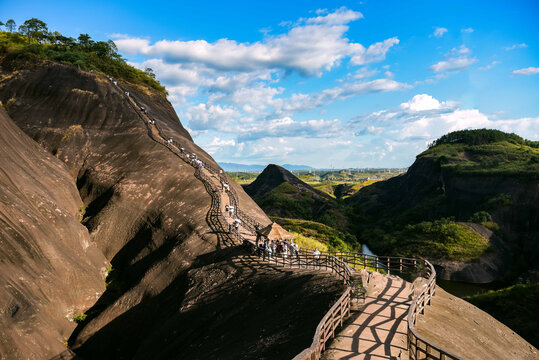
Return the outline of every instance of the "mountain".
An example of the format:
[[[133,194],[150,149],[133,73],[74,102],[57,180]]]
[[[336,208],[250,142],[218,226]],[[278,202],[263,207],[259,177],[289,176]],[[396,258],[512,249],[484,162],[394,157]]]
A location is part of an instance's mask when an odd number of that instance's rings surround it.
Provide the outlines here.
[[[95,244],[91,242],[88,231],[79,221],[83,204],[72,177],[64,163],[45,151],[16,126],[4,109],[0,108],[0,206],[0,286],[4,290],[0,291],[0,357],[8,359],[49,357],[65,350],[64,343],[75,327],[71,319],[91,306],[104,291],[104,278],[107,261]]]
[[[69,345],[71,351],[83,358],[116,359],[149,358],[238,358],[244,356],[271,358],[291,358],[310,344],[321,313],[325,313],[343,286],[326,274],[280,274],[245,255],[243,247],[230,247],[225,244],[226,232],[220,231],[211,220],[212,195],[195,175],[195,169],[151,137],[140,111],[127,100],[126,90],[160,127],[165,139],[172,138],[208,165],[220,169],[214,160],[193,142],[162,91],[118,76],[111,81],[102,73],[39,58],[40,44],[16,43],[22,50],[17,54],[0,55],[0,100],[16,125],[27,135],[2,123],[2,149],[0,180],[3,187],[1,211],[3,226],[0,272],[5,291],[0,296],[0,358],[50,358]],[[267,217],[238,184],[229,183],[237,192],[243,212],[263,224],[270,223]],[[84,314],[74,330],[73,315]],[[281,310],[295,304],[294,314]],[[40,154],[23,155],[31,148]],[[77,220],[80,213],[84,227]],[[291,322],[284,330],[282,324]],[[241,328],[230,325],[241,323]]]
[[[222,168],[226,171],[231,172],[260,172],[265,169],[265,165],[248,165],[235,163],[221,162],[220,164]],[[289,171],[306,170],[314,170],[316,169],[309,166],[303,165],[299,165],[285,164],[281,166]]]
[[[349,226],[343,205],[325,193],[312,187],[298,178],[289,171],[278,165],[270,164],[264,170],[252,183],[244,186],[245,190],[269,216],[282,218],[278,221],[297,231],[317,237],[323,236],[317,232],[321,231],[326,234],[332,239],[330,245],[335,248],[346,249],[353,249],[355,245],[355,239],[347,232]],[[311,222],[292,221],[292,219],[310,220]],[[312,221],[322,224],[313,224]],[[333,229],[328,229],[327,226]]]
[[[539,150],[538,143],[522,139],[514,134],[507,134],[500,131],[483,129],[459,131],[445,135],[439,139],[427,150],[419,155],[406,174],[365,187],[345,201],[353,207],[355,230],[359,239],[363,239],[375,252],[427,257],[435,263],[442,278],[474,282],[485,282],[513,278],[531,269],[537,269],[539,249]]]

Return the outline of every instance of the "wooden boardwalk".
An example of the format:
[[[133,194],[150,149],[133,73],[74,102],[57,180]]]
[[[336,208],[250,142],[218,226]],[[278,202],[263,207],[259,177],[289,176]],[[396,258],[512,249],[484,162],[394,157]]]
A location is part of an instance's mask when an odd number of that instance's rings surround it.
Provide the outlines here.
[[[363,309],[352,315],[344,327],[322,354],[322,358],[327,360],[340,359],[369,359],[373,360],[382,359],[408,359],[406,343],[407,335],[407,325],[406,318],[411,299],[410,294],[410,284],[398,277],[372,273],[370,277]]]

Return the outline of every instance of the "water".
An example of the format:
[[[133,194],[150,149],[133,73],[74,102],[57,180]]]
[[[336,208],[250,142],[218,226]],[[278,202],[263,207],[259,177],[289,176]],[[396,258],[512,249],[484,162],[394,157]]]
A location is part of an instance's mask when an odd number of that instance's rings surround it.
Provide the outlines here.
[[[365,254],[376,256],[368,247],[366,244],[362,244],[361,248],[361,252]]]

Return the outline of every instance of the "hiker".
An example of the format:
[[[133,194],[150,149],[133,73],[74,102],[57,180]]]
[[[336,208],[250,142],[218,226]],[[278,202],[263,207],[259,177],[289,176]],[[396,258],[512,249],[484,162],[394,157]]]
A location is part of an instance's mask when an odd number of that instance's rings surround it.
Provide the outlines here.
[[[181,153],[185,152],[184,151],[184,149],[182,146],[180,149]]]
[[[126,91],[125,93],[128,98],[129,96],[129,91]]]
[[[289,253],[292,258],[294,256],[295,248],[294,249],[295,244],[293,240],[292,240],[290,245],[289,248]]]
[[[319,252],[318,248],[316,248],[313,253],[313,255],[315,259],[319,259],[320,257],[320,250]]]
[[[297,257],[299,258],[299,245],[296,243],[293,244],[293,245],[296,256]]]
[[[273,252],[272,250],[271,243],[266,239],[265,243],[264,244],[265,248],[265,252],[267,255],[270,260]]]
[[[227,205],[229,204],[225,205],[225,212],[227,212],[228,214],[229,210],[229,205]]]
[[[229,216],[232,217],[233,217],[234,211],[234,206],[229,206],[228,210],[229,212]]]
[[[285,241],[282,245],[282,256],[285,260],[287,258],[288,252],[288,246],[286,242]]]

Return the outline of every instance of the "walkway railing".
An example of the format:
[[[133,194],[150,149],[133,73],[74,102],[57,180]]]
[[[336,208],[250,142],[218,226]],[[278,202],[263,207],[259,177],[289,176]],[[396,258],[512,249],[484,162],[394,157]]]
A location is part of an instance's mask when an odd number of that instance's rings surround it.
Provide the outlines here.
[[[323,252],[318,256],[312,255],[312,249],[302,249],[296,256],[268,256],[252,242],[246,239],[236,229],[231,229],[231,233],[248,247],[263,260],[277,265],[300,268],[332,271],[348,285],[346,290],[322,319],[316,329],[311,346],[296,356],[293,360],[315,360],[319,359],[327,341],[334,337],[338,326],[342,326],[344,318],[350,314],[351,297],[354,286],[351,269],[358,270],[362,268],[379,272],[396,273],[401,274],[415,272],[428,279],[420,293],[414,296],[407,317],[408,326],[407,341],[410,360],[461,360],[457,356],[433,344],[419,335],[415,329],[418,314],[423,314],[426,307],[430,303],[436,289],[436,272],[430,261],[396,257],[378,256],[367,254],[344,252]],[[162,129],[155,120],[150,118],[146,113],[141,114],[140,105],[133,97],[127,96],[128,101],[135,109],[139,116],[147,124],[149,136],[155,141],[165,146],[188,164],[194,165],[188,155],[181,151],[181,145],[174,140],[170,142],[164,140]],[[209,215],[216,219],[222,229],[226,223],[220,209],[220,200],[219,189],[204,172],[196,167],[195,176],[201,180],[212,199]],[[242,226],[252,232],[262,227],[257,221],[250,217],[240,209],[238,195],[231,185],[228,191],[231,201],[231,205],[235,206],[236,217],[242,221]],[[205,163],[205,168],[211,173],[218,176],[222,182],[225,178],[224,171]],[[152,124],[156,128],[160,136],[156,136],[151,129]],[[123,92],[127,94],[125,88],[117,84]],[[412,284],[412,295],[416,292]]]

